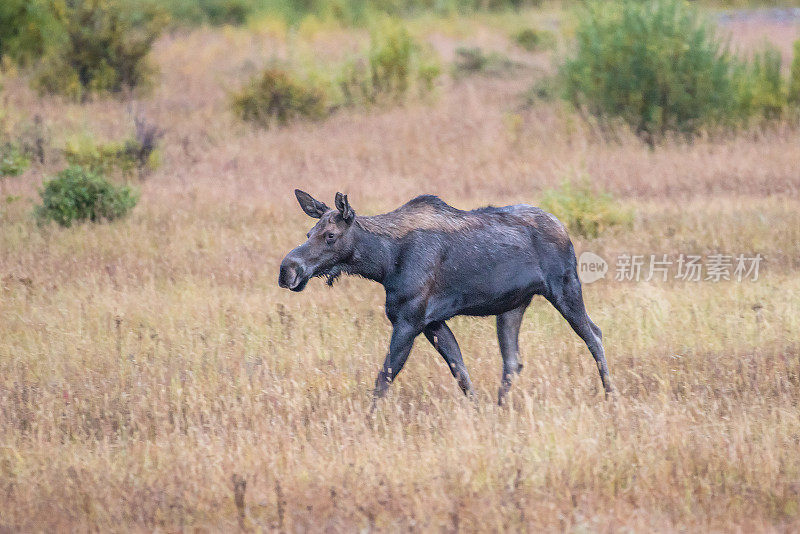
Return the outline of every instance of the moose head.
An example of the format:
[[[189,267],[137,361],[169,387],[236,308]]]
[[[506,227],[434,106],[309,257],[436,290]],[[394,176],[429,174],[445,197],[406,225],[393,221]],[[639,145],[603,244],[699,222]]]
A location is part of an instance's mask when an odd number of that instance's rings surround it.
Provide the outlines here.
[[[302,210],[309,216],[319,220],[307,234],[307,241],[290,251],[281,263],[278,282],[281,287],[297,292],[302,291],[311,278],[317,276],[325,276],[329,285],[346,269],[346,265],[354,253],[355,239],[351,231],[356,215],[348,202],[347,195],[337,192],[335,198],[335,209],[330,209],[326,204],[315,199],[307,193],[297,189],[295,194]]]

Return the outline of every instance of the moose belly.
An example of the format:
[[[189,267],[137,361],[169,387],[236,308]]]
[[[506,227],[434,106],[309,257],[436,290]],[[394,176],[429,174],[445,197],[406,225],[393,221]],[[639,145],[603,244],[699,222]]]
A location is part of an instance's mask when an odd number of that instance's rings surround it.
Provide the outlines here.
[[[484,316],[495,315],[514,309],[530,301],[533,295],[541,293],[544,288],[543,280],[538,266],[526,265],[516,262],[497,262],[475,268],[464,268],[452,273],[448,280],[428,303],[428,317],[433,320],[443,320],[456,315]]]

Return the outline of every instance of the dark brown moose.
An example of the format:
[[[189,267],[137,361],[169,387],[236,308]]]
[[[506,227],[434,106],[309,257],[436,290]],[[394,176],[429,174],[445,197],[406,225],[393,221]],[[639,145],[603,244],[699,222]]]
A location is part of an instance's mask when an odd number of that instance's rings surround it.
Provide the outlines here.
[[[504,207],[487,207],[469,211],[453,208],[434,195],[418,196],[392,212],[373,216],[357,216],[344,194],[336,193],[334,210],[302,191],[296,189],[295,194],[304,212],[319,221],[308,233],[306,242],[289,252],[280,265],[279,286],[298,292],[303,290],[311,277],[324,276],[331,285],[341,273],[357,275],[383,284],[386,294],[385,312],[393,327],[388,354],[376,380],[375,397],[381,397],[404,366],[416,337],[422,332],[445,360],[463,392],[472,395],[472,385],[457,342],[445,321],[457,315],[480,316],[496,315],[498,339],[503,360],[502,379],[497,401],[501,404],[510,387],[513,375],[520,372],[518,336],[524,312],[535,295],[542,295],[557,309],[586,344],[595,359],[606,394],[612,391],[600,330],[590,319],[585,310],[573,246],[563,225],[553,216],[538,208],[523,204]]]

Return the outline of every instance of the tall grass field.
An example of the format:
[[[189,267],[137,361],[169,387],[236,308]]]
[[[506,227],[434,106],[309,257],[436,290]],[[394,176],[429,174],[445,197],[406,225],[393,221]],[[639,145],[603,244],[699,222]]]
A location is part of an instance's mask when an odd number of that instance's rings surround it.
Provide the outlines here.
[[[559,67],[573,51],[582,20],[560,2],[517,9],[403,12],[404,38],[392,49],[411,66],[385,74],[399,88],[384,94],[372,82],[385,46],[372,27],[321,14],[293,21],[259,12],[236,24],[167,24],[147,54],[148,88],[94,93],[88,84],[75,95],[39,91],[37,62],[4,60],[0,84],[0,123],[7,171],[0,175],[0,532],[26,532],[795,532],[800,530],[800,131],[787,83],[778,114],[752,116],[734,128],[700,127],[648,137],[616,116],[599,117],[559,96]],[[527,309],[520,336],[522,371],[502,408],[495,405],[502,365],[493,318],[456,318],[450,322],[478,394],[464,398],[445,363],[420,336],[402,373],[371,414],[372,390],[392,333],[380,285],[346,276],[330,288],[317,278],[299,295],[277,287],[278,265],[313,225],[293,197],[297,187],[330,204],[341,190],[359,215],[385,213],[419,194],[432,193],[458,208],[545,203],[568,225],[577,255],[590,252],[607,262],[606,276],[582,286],[589,315],[600,328],[617,394],[606,400],[591,353],[552,306],[539,297]],[[778,75],[789,81],[800,20],[770,9],[725,11],[701,7],[725,45],[744,62],[761,55],[766,41],[779,53]],[[235,96],[270,68],[327,92],[324,117],[248,122],[234,111]],[[42,214],[43,195],[74,158],[87,169],[66,173],[80,183],[105,178],[101,190],[124,191],[111,217],[87,215],[64,226]],[[458,49],[501,59],[502,68],[455,73]],[[367,105],[342,105],[342,91],[358,86],[377,98]],[[528,27],[544,33],[546,46],[521,46],[515,36]],[[700,257],[700,279],[677,275],[690,255]],[[708,270],[717,254],[732,258],[727,278]],[[760,259],[757,272],[734,273],[739,256]],[[649,276],[652,261],[667,258],[666,275]],[[640,273],[625,268],[632,257],[641,258]],[[51,199],[60,214],[71,197]]]

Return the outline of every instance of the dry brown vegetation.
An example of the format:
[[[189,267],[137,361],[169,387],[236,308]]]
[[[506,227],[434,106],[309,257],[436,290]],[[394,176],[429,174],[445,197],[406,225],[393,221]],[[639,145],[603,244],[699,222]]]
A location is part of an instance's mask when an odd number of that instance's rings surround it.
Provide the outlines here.
[[[509,77],[447,80],[435,100],[371,112],[343,111],[323,123],[297,124],[278,130],[253,130],[231,118],[228,95],[273,53],[287,54],[284,36],[242,29],[200,30],[163,37],[153,52],[162,80],[151,97],[134,104],[110,100],[76,104],[34,95],[23,78],[5,78],[4,98],[17,117],[42,115],[56,146],[76,130],[115,140],[129,134],[134,110],[164,128],[164,165],[141,184],[142,200],[129,218],[112,224],[38,228],[29,213],[42,177],[59,168],[58,154],[20,177],[5,179],[0,207],[0,530],[45,531],[76,530],[496,531],[797,531],[800,516],[800,132],[786,123],[732,137],[673,143],[651,150],[631,136],[606,143],[557,103],[521,109],[519,96],[550,62],[549,54],[526,55],[504,40],[494,24],[470,21],[472,40],[419,25],[446,57],[458,42],[501,47],[533,66]],[[501,365],[492,319],[457,319],[451,322],[479,394],[475,403],[463,398],[440,357],[422,339],[374,418],[368,418],[371,388],[390,334],[380,287],[358,279],[345,279],[329,290],[316,281],[301,295],[277,287],[277,263],[311,226],[294,201],[292,190],[298,186],[330,202],[336,190],[347,192],[357,213],[383,212],[424,191],[437,194],[458,207],[536,201],[541,190],[583,173],[636,212],[634,225],[590,241],[575,239],[576,248],[614,258],[618,253],[760,253],[766,257],[758,282],[598,282],[584,288],[590,315],[602,329],[618,399],[606,402],[590,354],[550,305],[537,300],[528,311],[521,335],[524,369],[505,409],[493,405]],[[364,35],[328,28],[304,39],[305,51],[338,56]],[[795,33],[762,26],[763,36],[796,37]]]

